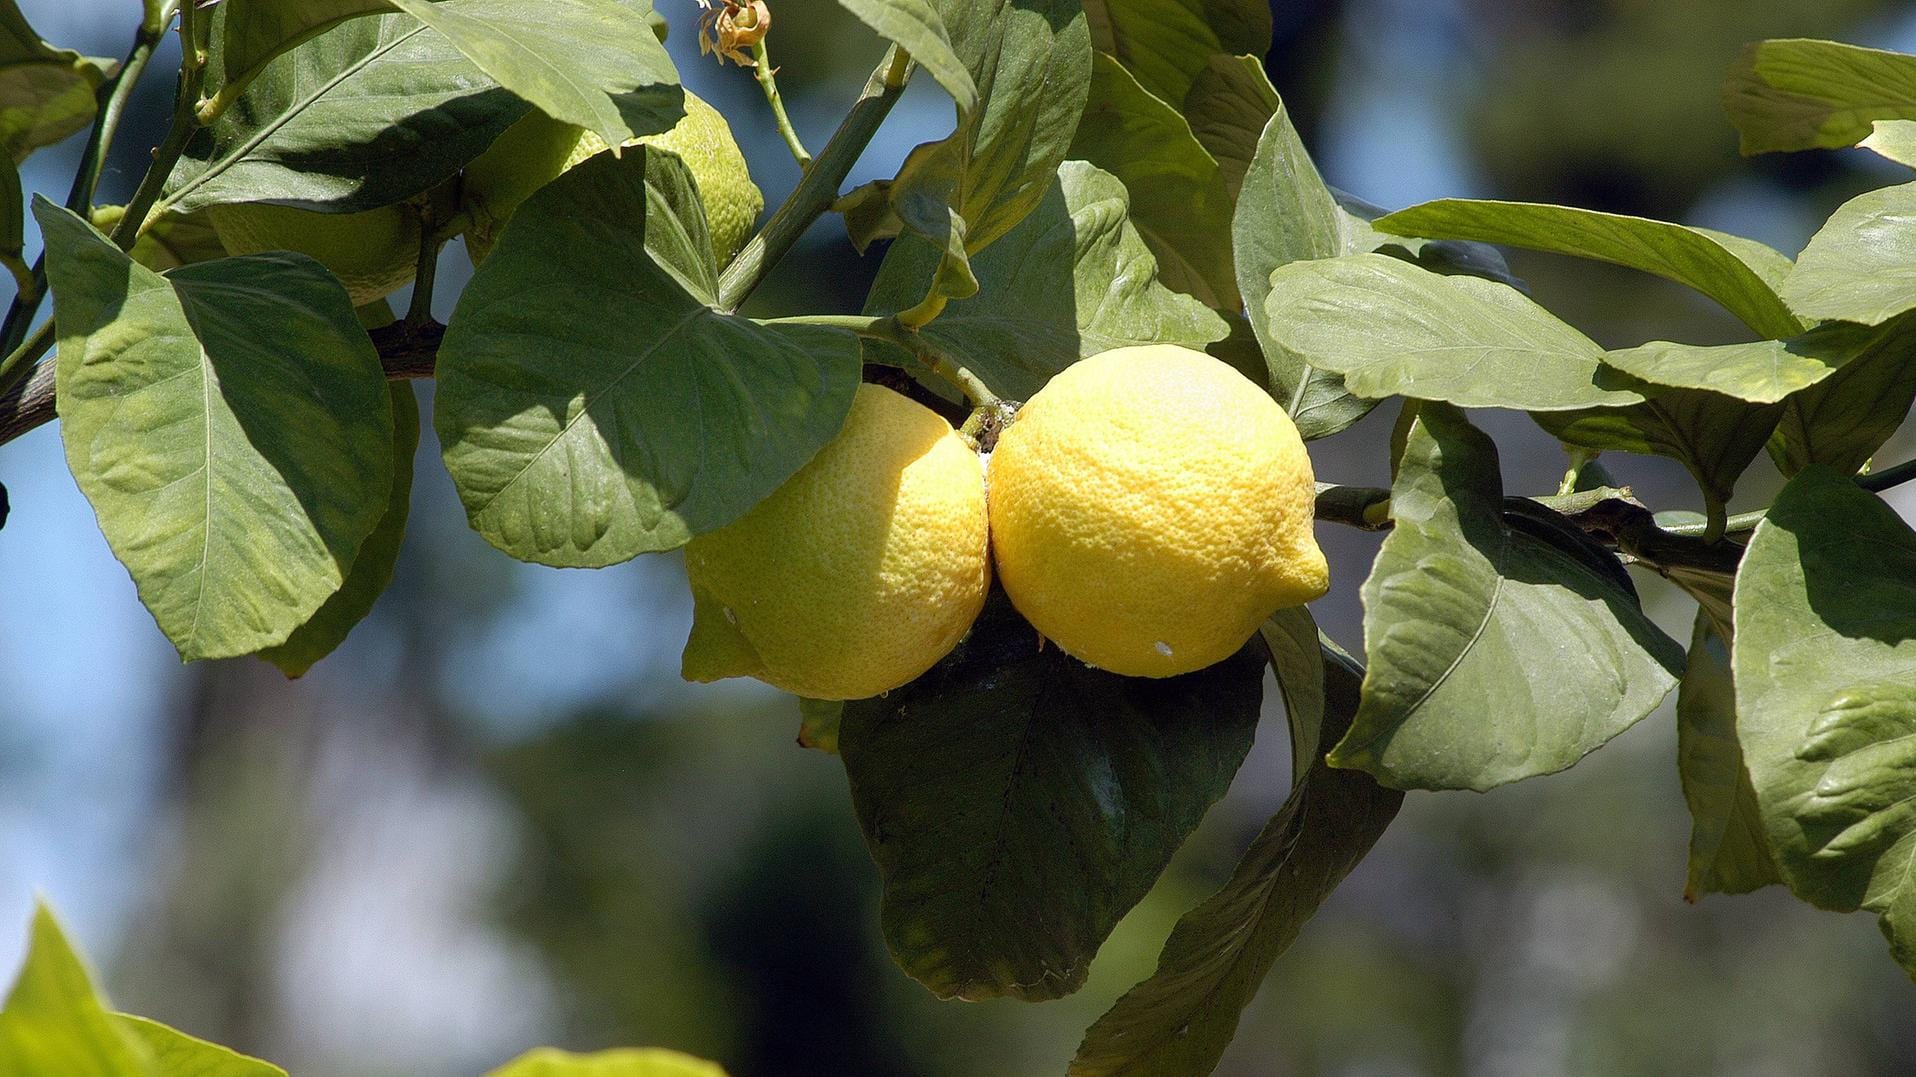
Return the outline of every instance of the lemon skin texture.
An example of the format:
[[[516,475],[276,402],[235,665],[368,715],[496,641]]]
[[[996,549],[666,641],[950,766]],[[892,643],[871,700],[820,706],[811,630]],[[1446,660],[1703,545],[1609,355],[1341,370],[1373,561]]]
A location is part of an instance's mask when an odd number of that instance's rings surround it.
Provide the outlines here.
[[[413,279],[420,250],[420,231],[417,217],[394,205],[361,212],[332,214],[262,203],[241,203],[211,206],[206,212],[223,246],[234,256],[279,250],[294,251],[316,259],[343,282],[356,307],[384,298]]]
[[[1119,348],[1081,360],[1056,376],[1030,400],[1001,435],[989,464],[989,508],[998,576],[1016,608],[1044,635],[1077,659],[1124,676],[1165,677],[1201,669],[1234,654],[1275,610],[1316,599],[1328,589],[1328,567],[1313,535],[1314,473],[1291,419],[1263,390],[1218,359],[1174,344]]]
[[[983,607],[990,580],[987,504],[980,459],[936,413],[890,390],[869,384],[860,386],[843,429],[806,466],[741,519],[689,542],[684,553],[695,606],[693,628],[683,654],[682,674],[693,682],[747,675],[801,696],[833,700],[871,697],[916,679],[956,646]]]
[[[464,193],[473,221],[465,236],[474,265],[483,262],[511,214],[537,189],[608,147],[596,133],[533,112],[514,124],[466,168]],[[752,233],[765,203],[723,115],[701,98],[687,91],[684,100],[685,116],[668,131],[631,140],[627,145],[653,145],[677,155],[687,165],[699,192],[717,265],[726,266]]]

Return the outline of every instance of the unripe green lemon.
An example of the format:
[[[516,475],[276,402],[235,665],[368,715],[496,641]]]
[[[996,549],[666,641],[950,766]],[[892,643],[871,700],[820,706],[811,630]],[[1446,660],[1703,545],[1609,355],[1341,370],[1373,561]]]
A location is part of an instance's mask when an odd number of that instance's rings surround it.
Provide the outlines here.
[[[979,459],[940,416],[890,389],[862,384],[842,430],[807,465],[744,517],[686,545],[686,567],[695,603],[694,624],[681,661],[684,678],[703,682],[749,675],[795,694],[822,699],[866,698],[905,684],[925,672],[959,642],[982,608],[990,580],[986,497]]]
[[[465,236],[475,265],[484,260],[509,217],[528,196],[569,169],[605,150],[608,145],[595,133],[534,111],[513,125],[466,169],[464,193],[473,222]],[[723,115],[704,100],[687,91],[684,98],[685,115],[674,127],[662,133],[633,139],[627,145],[651,144],[681,157],[697,185],[717,265],[724,267],[750,237],[765,201]]]
[[[1173,345],[1147,345],[1106,351],[1067,367],[1034,396],[1001,435],[989,462],[989,504],[997,573],[1013,604],[1043,635],[1082,661],[1125,676],[1166,677],[1203,668],[1232,655],[1275,610],[1319,598],[1328,587],[1328,568],[1313,535],[1315,486],[1310,462],[1294,424],[1268,394],[1226,364],[1204,353]]]
[[[323,213],[264,203],[240,203],[211,206],[206,212],[224,247],[235,256],[278,250],[294,251],[316,259],[342,281],[356,307],[384,298],[413,279],[421,246],[418,218],[395,204],[355,213]]]

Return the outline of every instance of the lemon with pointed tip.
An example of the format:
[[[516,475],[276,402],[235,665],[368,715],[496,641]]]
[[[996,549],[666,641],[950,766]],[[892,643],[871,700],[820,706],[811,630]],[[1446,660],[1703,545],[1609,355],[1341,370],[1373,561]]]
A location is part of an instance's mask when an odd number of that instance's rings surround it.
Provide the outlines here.
[[[998,576],[1014,605],[1043,635],[1083,662],[1123,675],[1162,678],[1204,668],[1235,653],[1274,611],[1318,598],[1328,589],[1328,568],[1313,535],[1315,483],[1308,455],[1292,421],[1267,393],[1226,364],[1204,353],[1171,344],[1119,348],[1081,360],[1051,379],[1024,407],[998,440],[989,465],[989,508]]]
[[[987,503],[979,458],[936,413],[886,388],[861,384],[842,430],[806,466],[738,521],[690,541],[684,554],[695,605],[694,624],[682,658],[682,676],[695,682],[747,675],[801,696],[833,700],[871,697],[916,679],[956,646],[983,607],[990,579]]]
[[[226,251],[235,256],[283,250],[304,254],[320,262],[344,284],[356,307],[382,299],[414,279],[422,236],[418,217],[396,204],[352,213],[325,213],[266,203],[236,203],[210,206],[206,214]]]
[[[606,142],[595,133],[534,111],[515,123],[466,168],[463,192],[472,223],[466,234],[467,249],[475,264],[483,262],[512,213],[537,189],[607,148]],[[684,94],[685,115],[664,133],[635,138],[625,145],[652,145],[671,152],[683,160],[697,187],[717,265],[726,266],[752,233],[765,201],[722,113],[689,91]]]

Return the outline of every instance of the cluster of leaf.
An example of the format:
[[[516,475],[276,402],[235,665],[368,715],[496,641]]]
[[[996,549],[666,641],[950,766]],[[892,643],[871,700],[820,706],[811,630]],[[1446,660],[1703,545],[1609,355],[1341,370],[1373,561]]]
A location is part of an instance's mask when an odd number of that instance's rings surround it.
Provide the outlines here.
[[[0,1013],[0,1074],[72,1077],[287,1077],[281,1067],[190,1036],[151,1019],[113,1011],[95,990],[88,970],[44,905],[33,916],[27,956]],[[487,1077],[725,1077],[718,1066],[670,1051],[646,1049],[610,1050],[591,1055],[576,1055],[548,1048],[535,1050],[492,1071]]]
[[[1909,745],[1916,742],[1916,538],[1855,475],[1902,421],[1916,395],[1916,265],[1897,226],[1911,187],[1874,192],[1841,209],[1799,261],[1720,232],[1554,206],[1444,200],[1389,215],[1324,185],[1261,68],[1272,30],[1263,0],[841,0],[893,46],[793,195],[730,267],[714,265],[693,180],[677,158],[651,150],[596,157],[529,198],[462,295],[438,345],[433,423],[473,528],[508,555],[543,564],[592,568],[675,547],[738,518],[800,467],[840,428],[865,364],[892,364],[947,397],[954,385],[1017,400],[1084,355],[1145,341],[1208,348],[1269,388],[1311,440],[1338,434],[1387,397],[1403,398],[1390,490],[1326,490],[1325,516],[1390,530],[1367,581],[1363,664],[1320,636],[1306,611],[1283,612],[1233,660],[1161,682],[1116,678],[1047,648],[999,597],[956,652],[922,679],[879,699],[805,707],[804,741],[838,750],[885,889],[881,925],[899,964],[941,996],[1050,999],[1078,988],[1098,947],[1233,778],[1250,745],[1266,669],[1275,670],[1291,725],[1294,788],[1224,887],[1180,921],[1152,975],[1089,1030],[1071,1072],[1188,1075],[1214,1067],[1263,975],[1395,814],[1404,789],[1483,789],[1564,769],[1650,713],[1679,682],[1680,766],[1696,821],[1690,891],[1749,889],[1779,879],[1813,903],[1879,911],[1900,960],[1916,970],[1916,832]],[[257,0],[202,12],[153,0],[148,24],[177,14],[191,46],[159,182],[109,239],[73,208],[37,201],[59,338],[55,383],[69,465],[159,625],[187,659],[259,654],[297,674],[336,646],[388,582],[403,531],[418,411],[367,330],[336,280],[300,255],[212,258],[158,273],[124,251],[206,205],[260,200],[337,214],[401,203],[427,220],[455,204],[460,170],[532,108],[619,141],[670,126],[682,99],[643,0]],[[1916,160],[1903,120],[1916,120],[1916,59],[1814,42],[1771,42],[1752,50],[1726,98],[1750,151],[1871,140],[1895,160]],[[1688,284],[1743,319],[1755,340],[1710,348],[1665,341],[1607,351],[1530,300],[1489,243],[1616,262]],[[1460,408],[1524,410],[1584,461],[1606,450],[1672,456],[1695,475],[1706,511],[1698,523],[1659,519],[1611,487],[1506,498],[1494,446]],[[856,243],[890,240],[863,315],[739,316],[757,278],[827,206],[839,208]],[[917,66],[955,102],[953,132],[912,151],[894,178],[841,194],[836,188]],[[1689,654],[1646,619],[1619,552],[1697,596],[1701,609]],[[1736,481],[1766,447],[1791,483],[1759,522],[1727,516]],[[434,337],[418,303],[382,343],[413,348]]]

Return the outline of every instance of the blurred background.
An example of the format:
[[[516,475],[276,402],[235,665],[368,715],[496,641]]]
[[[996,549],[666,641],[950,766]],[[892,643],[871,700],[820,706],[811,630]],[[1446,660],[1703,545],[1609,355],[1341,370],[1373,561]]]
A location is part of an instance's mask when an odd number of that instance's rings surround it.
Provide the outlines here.
[[[345,646],[297,684],[253,660],[182,667],[141,607],[65,469],[52,426],[0,448],[14,515],[0,535],[0,983],[19,958],[33,896],[48,897],[95,961],[116,1004],[279,1062],[297,1075],[472,1075],[532,1045],[662,1044],[724,1060],[736,1077],[1060,1074],[1086,1024],[1147,973],[1175,917],[1214,888],[1284,796],[1290,769],[1277,705],[1233,789],[1101,953],[1089,987],[1058,1004],[939,1004],[889,963],[876,927],[876,885],[835,759],[796,747],[796,704],[752,683],[688,686],[676,674],[690,613],[679,560],[664,555],[593,573],[512,563],[469,532],[427,427],[407,544],[394,586]],[[1686,833],[1668,707],[1568,773],[1486,794],[1412,795],[1394,827],[1275,968],[1220,1072],[1231,1075],[1892,1074],[1916,1072],[1916,996],[1867,917],[1819,914],[1780,892],[1682,902]],[[1268,67],[1331,183],[1388,207],[1451,194],[1561,201],[1736,231],[1795,253],[1831,208],[1861,190],[1909,178],[1860,150],[1742,160],[1717,104],[1719,78],[1745,40],[1814,35],[1916,51],[1916,4],[1880,0],[1283,0]],[[1511,263],[1547,305],[1606,344],[1738,339],[1730,317],[1679,287],[1620,269],[1515,253]],[[822,145],[883,46],[828,0],[775,0],[774,57],[800,133]],[[773,204],[797,178],[749,73],[696,55],[693,0],[658,0],[685,83],[727,112]],[[856,310],[878,259],[859,260],[827,219],[754,300],[781,313]],[[56,45],[122,56],[138,13],[134,0],[25,0],[26,15]],[[170,107],[172,50],[157,60],[107,169],[103,200],[125,200]],[[950,105],[920,78],[852,178],[888,177],[911,146],[949,131]],[[1357,590],[1377,540],[1325,526],[1337,589],[1314,607],[1328,632],[1359,649]],[[1499,439],[1511,492],[1550,492],[1564,465],[1558,448],[1525,420],[1480,414]],[[1320,479],[1382,484],[1392,407],[1313,449]],[[1675,464],[1618,456],[1605,463],[1657,508],[1700,507]],[[28,188],[64,191],[77,138],[26,163]],[[1646,576],[1644,598],[1669,632],[1687,640],[1691,606]],[[443,318],[468,268],[457,244],[445,255]],[[1736,506],[1766,502],[1778,481],[1762,460]],[[1906,430],[1882,458],[1916,453]]]

